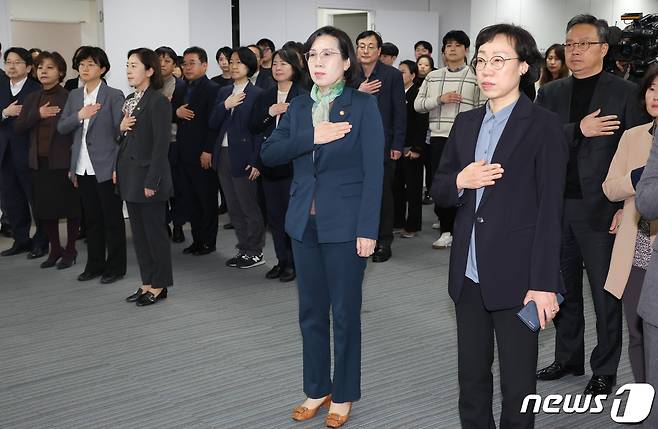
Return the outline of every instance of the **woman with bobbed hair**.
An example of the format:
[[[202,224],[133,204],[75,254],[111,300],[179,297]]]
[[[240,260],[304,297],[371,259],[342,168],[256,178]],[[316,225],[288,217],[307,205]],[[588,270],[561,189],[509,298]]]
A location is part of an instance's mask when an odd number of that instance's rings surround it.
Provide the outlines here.
[[[230,60],[230,67],[233,85],[223,87],[218,92],[214,108],[210,118],[210,127],[219,131],[213,154],[210,159],[201,159],[216,170],[227,200],[229,218],[234,227],[238,242],[236,255],[225,262],[227,266],[245,269],[265,264],[262,252],[265,242],[265,227],[262,213],[258,200],[258,178],[262,168],[259,156],[261,141],[249,128],[251,115],[255,101],[259,98],[263,90],[253,85],[249,80],[258,70],[257,56],[248,47],[241,47],[232,53]]]
[[[57,123],[68,98],[68,91],[60,85],[66,75],[66,62],[59,53],[42,51],[36,60],[37,77],[43,88],[28,95],[13,128],[18,133],[30,132],[29,156],[28,161],[33,174],[34,216],[41,223],[50,243],[50,252],[48,258],[41,264],[41,268],[49,268],[56,265],[58,269],[69,268],[74,264],[77,256],[75,245],[80,225],[80,198],[76,189],[68,178],[71,155],[72,136],[60,134],[57,130]],[[59,218],[67,218],[67,242],[65,248],[60,245]]]
[[[569,70],[566,64],[564,48],[562,44],[553,44],[545,51],[544,60],[541,67],[541,74],[538,83],[538,88],[554,80],[560,79],[569,76]]]

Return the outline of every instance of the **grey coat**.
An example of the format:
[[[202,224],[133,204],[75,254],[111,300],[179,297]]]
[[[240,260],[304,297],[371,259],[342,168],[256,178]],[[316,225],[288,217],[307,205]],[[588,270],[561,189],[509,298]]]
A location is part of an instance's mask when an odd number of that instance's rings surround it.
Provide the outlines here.
[[[95,115],[90,118],[86,137],[87,147],[93,168],[96,174],[96,180],[100,183],[111,179],[114,170],[119,147],[117,140],[119,133],[119,127],[123,116],[122,109],[124,101],[124,95],[120,90],[107,86],[106,82],[101,82],[96,102],[100,104],[101,108]],[[84,87],[71,90],[57,127],[60,134],[73,134],[73,140],[70,171],[75,174],[82,143],[83,122],[78,119],[78,112],[84,105]]]
[[[644,218],[650,221],[658,219],[658,131],[655,131],[650,155],[640,181],[637,186],[636,193],[636,206],[638,210]],[[658,326],[658,248],[658,241],[654,241],[650,264],[647,270],[638,307],[638,314],[642,317],[644,321],[654,326]]]

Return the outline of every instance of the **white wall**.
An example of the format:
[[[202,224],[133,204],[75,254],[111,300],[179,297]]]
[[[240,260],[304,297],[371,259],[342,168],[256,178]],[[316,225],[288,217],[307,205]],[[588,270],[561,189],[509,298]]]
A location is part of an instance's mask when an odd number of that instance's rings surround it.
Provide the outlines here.
[[[231,17],[231,0],[189,0],[189,46],[196,45],[206,49],[208,56],[208,76],[212,77],[219,74],[219,68],[215,60],[215,54],[218,48],[225,46],[232,46]],[[182,55],[182,49],[176,53]]]
[[[123,90],[126,95],[131,92],[125,76],[126,70],[127,52],[131,49],[139,47],[146,47],[154,49],[162,45],[167,45],[173,48],[179,54],[190,45],[189,12],[188,0],[158,0],[158,2],[129,0],[107,0],[103,3],[105,50],[108,55],[112,67],[106,78],[109,85]],[[154,11],[154,3],[158,5]]]

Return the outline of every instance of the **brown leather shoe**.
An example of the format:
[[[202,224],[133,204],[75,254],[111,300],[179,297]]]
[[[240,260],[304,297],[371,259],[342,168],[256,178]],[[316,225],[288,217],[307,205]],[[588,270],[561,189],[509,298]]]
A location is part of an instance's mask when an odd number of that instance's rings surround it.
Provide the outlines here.
[[[311,409],[303,406],[299,406],[294,409],[292,413],[292,419],[296,421],[305,421],[314,418],[317,414],[320,408],[324,407],[328,408],[331,402],[331,395],[327,395],[323,401],[318,407]]]
[[[339,428],[343,426],[348,420],[351,412],[352,406],[352,402],[350,404],[347,415],[340,415],[336,413],[329,413],[326,418],[325,422],[327,427],[332,428]]]

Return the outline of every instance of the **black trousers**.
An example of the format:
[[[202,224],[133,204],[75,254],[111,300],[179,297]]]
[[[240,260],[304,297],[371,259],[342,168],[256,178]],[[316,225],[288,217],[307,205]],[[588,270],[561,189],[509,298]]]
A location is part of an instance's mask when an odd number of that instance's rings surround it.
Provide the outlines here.
[[[362,283],[368,258],[362,258],[357,255],[354,241],[339,243],[318,243],[316,217],[311,215],[301,241],[292,240],[293,249],[297,270],[297,279],[299,298],[299,320],[303,343],[303,384],[305,394],[311,398],[320,398],[330,393],[334,402],[341,403],[360,399],[361,363],[361,328],[360,315],[362,299]],[[330,311],[333,319],[334,365],[333,380],[331,374],[330,321]]]
[[[217,237],[218,225],[218,180],[216,171],[211,168],[206,170],[201,167],[200,164],[190,164],[180,163],[179,166],[182,179],[183,191],[182,201],[187,207],[191,226],[191,230],[194,243],[201,245],[205,244],[211,246],[215,246]]]
[[[34,248],[48,248],[48,240],[45,233],[39,224],[38,220],[34,219],[37,227],[34,237],[31,239],[29,234],[32,222],[33,190],[32,175],[27,165],[18,167],[14,164],[11,154],[11,149],[7,147],[0,168],[2,192],[3,212],[6,210],[6,215],[12,230],[14,240],[17,244],[22,245],[31,241]]]
[[[603,289],[609,268],[613,244],[615,236],[605,231],[595,231],[589,225],[587,218],[587,210],[582,200],[574,199],[566,199],[564,205],[561,252],[561,269],[566,288],[565,299],[554,321],[556,329],[555,360],[564,365],[581,368],[584,366],[584,330],[585,326],[583,298],[583,261],[586,269],[592,295],[596,317],[596,326],[597,344],[590,357],[590,363],[593,373],[597,375],[616,375],[622,348],[622,305],[620,300]]]
[[[290,267],[294,266],[292,254],[291,240],[285,231],[285,216],[287,211],[290,195],[291,178],[271,179],[263,176],[262,183],[267,211],[267,223],[272,235],[275,251],[278,261],[278,265],[282,267]]]
[[[491,370],[494,358],[494,334],[496,340],[500,370],[500,378],[502,397],[502,410],[499,427],[503,429],[533,428],[535,415],[531,413],[520,414],[520,410],[524,399],[528,394],[534,394],[536,390],[536,373],[538,349],[538,334],[531,331],[515,316],[521,306],[511,309],[491,312],[485,309],[479,285],[465,277],[463,290],[456,308],[458,351],[459,409],[462,429],[492,429],[496,427],[492,411],[493,389],[493,376]]]
[[[116,193],[111,180],[98,183],[94,175],[77,176],[78,185],[82,204],[84,208],[87,238],[87,250],[88,254],[87,263],[84,271],[90,273],[101,273],[107,275],[126,275],[126,242],[125,225],[122,208],[122,201]]]
[[[638,267],[632,266],[624,293],[622,299],[625,317],[627,322],[629,338],[628,349],[629,358],[634,377],[635,383],[645,383],[646,378],[645,373],[644,339],[643,336],[643,320],[638,314],[637,310],[639,302],[646,270]]]
[[[380,215],[380,219],[378,245],[386,247],[390,247],[393,241],[394,208],[393,185],[395,175],[396,161],[390,159],[388,152],[385,156],[384,167],[382,201]]]
[[[436,203],[434,206],[434,211],[438,218],[440,223],[440,228],[442,233],[449,232],[447,233],[452,233],[456,212],[456,208],[453,207],[449,208],[440,207]],[[430,140],[431,172],[432,178],[433,178],[440,163],[441,156],[448,139],[444,137],[431,137]]]
[[[167,218],[166,216],[167,223],[171,222],[175,226],[183,226],[189,219],[185,202],[182,197],[184,193],[184,185],[181,183],[182,179],[179,165],[171,164],[171,172],[174,191],[174,197],[171,197],[167,205]]]
[[[403,157],[397,162],[397,167],[395,172],[394,189],[394,228],[403,228],[409,232],[413,232],[420,231],[422,227],[422,209],[423,187],[423,156],[416,159],[411,159]]]
[[[134,245],[139,266],[142,285],[150,285],[154,288],[172,287],[173,280],[170,241],[165,228],[165,214],[166,202],[135,203],[126,202],[128,210]]]

